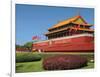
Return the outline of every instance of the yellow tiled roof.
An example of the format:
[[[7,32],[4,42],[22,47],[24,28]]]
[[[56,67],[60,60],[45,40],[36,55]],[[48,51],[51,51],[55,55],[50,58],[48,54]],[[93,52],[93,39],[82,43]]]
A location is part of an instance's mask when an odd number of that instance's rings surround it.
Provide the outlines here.
[[[91,24],[87,24],[83,23],[79,25],[91,26],[93,25]],[[76,24],[77,24],[79,23],[73,22],[71,23]]]
[[[65,28],[57,30],[50,32],[45,33],[45,35],[46,35],[58,32],[69,29],[74,29],[87,31],[94,32],[94,31],[95,30],[91,29],[80,28],[69,27]]]
[[[88,29],[80,28],[77,30],[81,30],[90,31],[95,31],[92,29]]]
[[[63,25],[68,24],[72,22],[73,23],[74,23],[76,22],[73,22],[79,18],[80,18],[84,21],[82,22],[85,22],[83,18],[80,16],[78,15],[76,16],[63,21],[61,21],[53,26],[54,27],[49,28],[49,30],[55,28],[59,27]],[[87,25],[92,26],[90,24],[85,24],[83,25]],[[78,23],[76,23],[76,24],[80,24]]]
[[[66,30],[70,27],[66,28],[65,28],[57,30],[50,32],[45,33],[45,35],[52,34],[50,33],[55,33],[61,31]]]

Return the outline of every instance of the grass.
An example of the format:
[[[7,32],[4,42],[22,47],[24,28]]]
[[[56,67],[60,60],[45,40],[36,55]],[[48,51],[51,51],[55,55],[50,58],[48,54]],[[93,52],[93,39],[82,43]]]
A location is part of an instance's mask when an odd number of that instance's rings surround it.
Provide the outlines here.
[[[81,69],[90,69],[94,68],[94,63],[90,63],[90,61],[87,66],[86,66]]]
[[[38,72],[45,71],[42,67],[42,59],[41,61],[33,62],[28,62],[20,63],[16,63],[16,73],[20,73],[29,72]],[[94,68],[94,63],[88,63],[88,66],[86,66],[80,69],[89,69]]]
[[[44,69],[42,67],[42,59],[41,61],[31,62],[26,62],[20,63],[16,63],[16,73],[20,73],[21,71],[21,73],[26,72],[34,72],[43,71]]]
[[[50,56],[55,56],[56,55],[63,54],[67,55],[70,53],[44,53],[40,54],[42,57],[42,59],[39,61],[27,62],[23,62],[19,63],[21,62],[17,63],[16,64],[16,73],[20,73],[29,72],[36,72],[45,71],[42,66],[42,64],[43,58],[46,58]],[[80,55],[88,58],[89,59],[93,59],[93,57],[94,55],[90,53],[91,54],[87,53],[89,54],[81,54],[77,53],[79,54],[75,53],[76,55]],[[94,63],[92,63],[88,62],[88,65],[80,69],[87,69],[94,68]],[[24,53],[18,53],[17,52],[17,56],[19,54],[19,55]],[[40,53],[32,53],[34,54],[38,54]]]

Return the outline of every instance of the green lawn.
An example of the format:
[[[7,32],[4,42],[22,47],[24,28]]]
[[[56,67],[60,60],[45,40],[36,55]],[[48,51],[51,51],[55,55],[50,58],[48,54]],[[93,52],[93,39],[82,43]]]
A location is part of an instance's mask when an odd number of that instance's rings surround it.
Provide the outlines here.
[[[42,62],[43,58],[45,58],[51,56],[60,55],[57,53],[53,54],[49,53],[44,54],[46,53],[42,54],[41,53],[42,59],[40,61],[26,62],[16,63],[16,73],[30,72],[36,72],[45,71],[42,66]],[[94,68],[94,63],[92,63],[88,62],[88,65],[80,69],[87,69]],[[87,57],[89,59],[93,59],[93,56],[95,55],[91,54],[77,54],[79,55]],[[22,53],[16,53],[19,54],[24,54]],[[34,53],[32,54],[36,54],[38,53]],[[68,53],[63,53],[66,54]]]
[[[26,62],[20,63],[16,63],[16,71],[17,73],[24,72],[34,72],[43,71],[42,64],[42,59],[41,61],[31,62]]]
[[[38,72],[45,71],[42,67],[42,59],[41,61],[33,62],[28,62],[20,63],[16,63],[16,73],[29,72]],[[94,63],[88,63],[88,65],[80,69],[89,69],[94,68]]]
[[[89,64],[81,69],[90,69],[94,68],[94,63],[87,63]]]

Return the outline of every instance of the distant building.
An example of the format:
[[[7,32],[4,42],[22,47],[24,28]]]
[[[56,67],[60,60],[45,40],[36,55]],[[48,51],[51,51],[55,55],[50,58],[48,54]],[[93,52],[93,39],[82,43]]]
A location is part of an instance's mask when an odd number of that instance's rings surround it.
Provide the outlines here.
[[[61,21],[56,24],[50,28],[49,28],[47,33],[45,33],[45,35],[48,39],[48,40],[37,42],[33,44],[33,49],[41,50],[45,52],[93,52],[94,50],[94,35],[93,37],[94,30],[89,27],[94,26],[90,24],[89,24],[79,15],[74,17],[73,17],[66,20]]]

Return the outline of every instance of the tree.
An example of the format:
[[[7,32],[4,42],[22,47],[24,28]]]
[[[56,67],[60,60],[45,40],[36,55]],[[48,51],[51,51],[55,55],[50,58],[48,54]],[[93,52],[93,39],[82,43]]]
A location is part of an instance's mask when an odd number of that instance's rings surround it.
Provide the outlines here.
[[[16,44],[16,48],[20,48],[21,46]]]
[[[32,46],[33,42],[28,42],[24,44],[25,49],[26,47],[31,53],[32,49]]]

